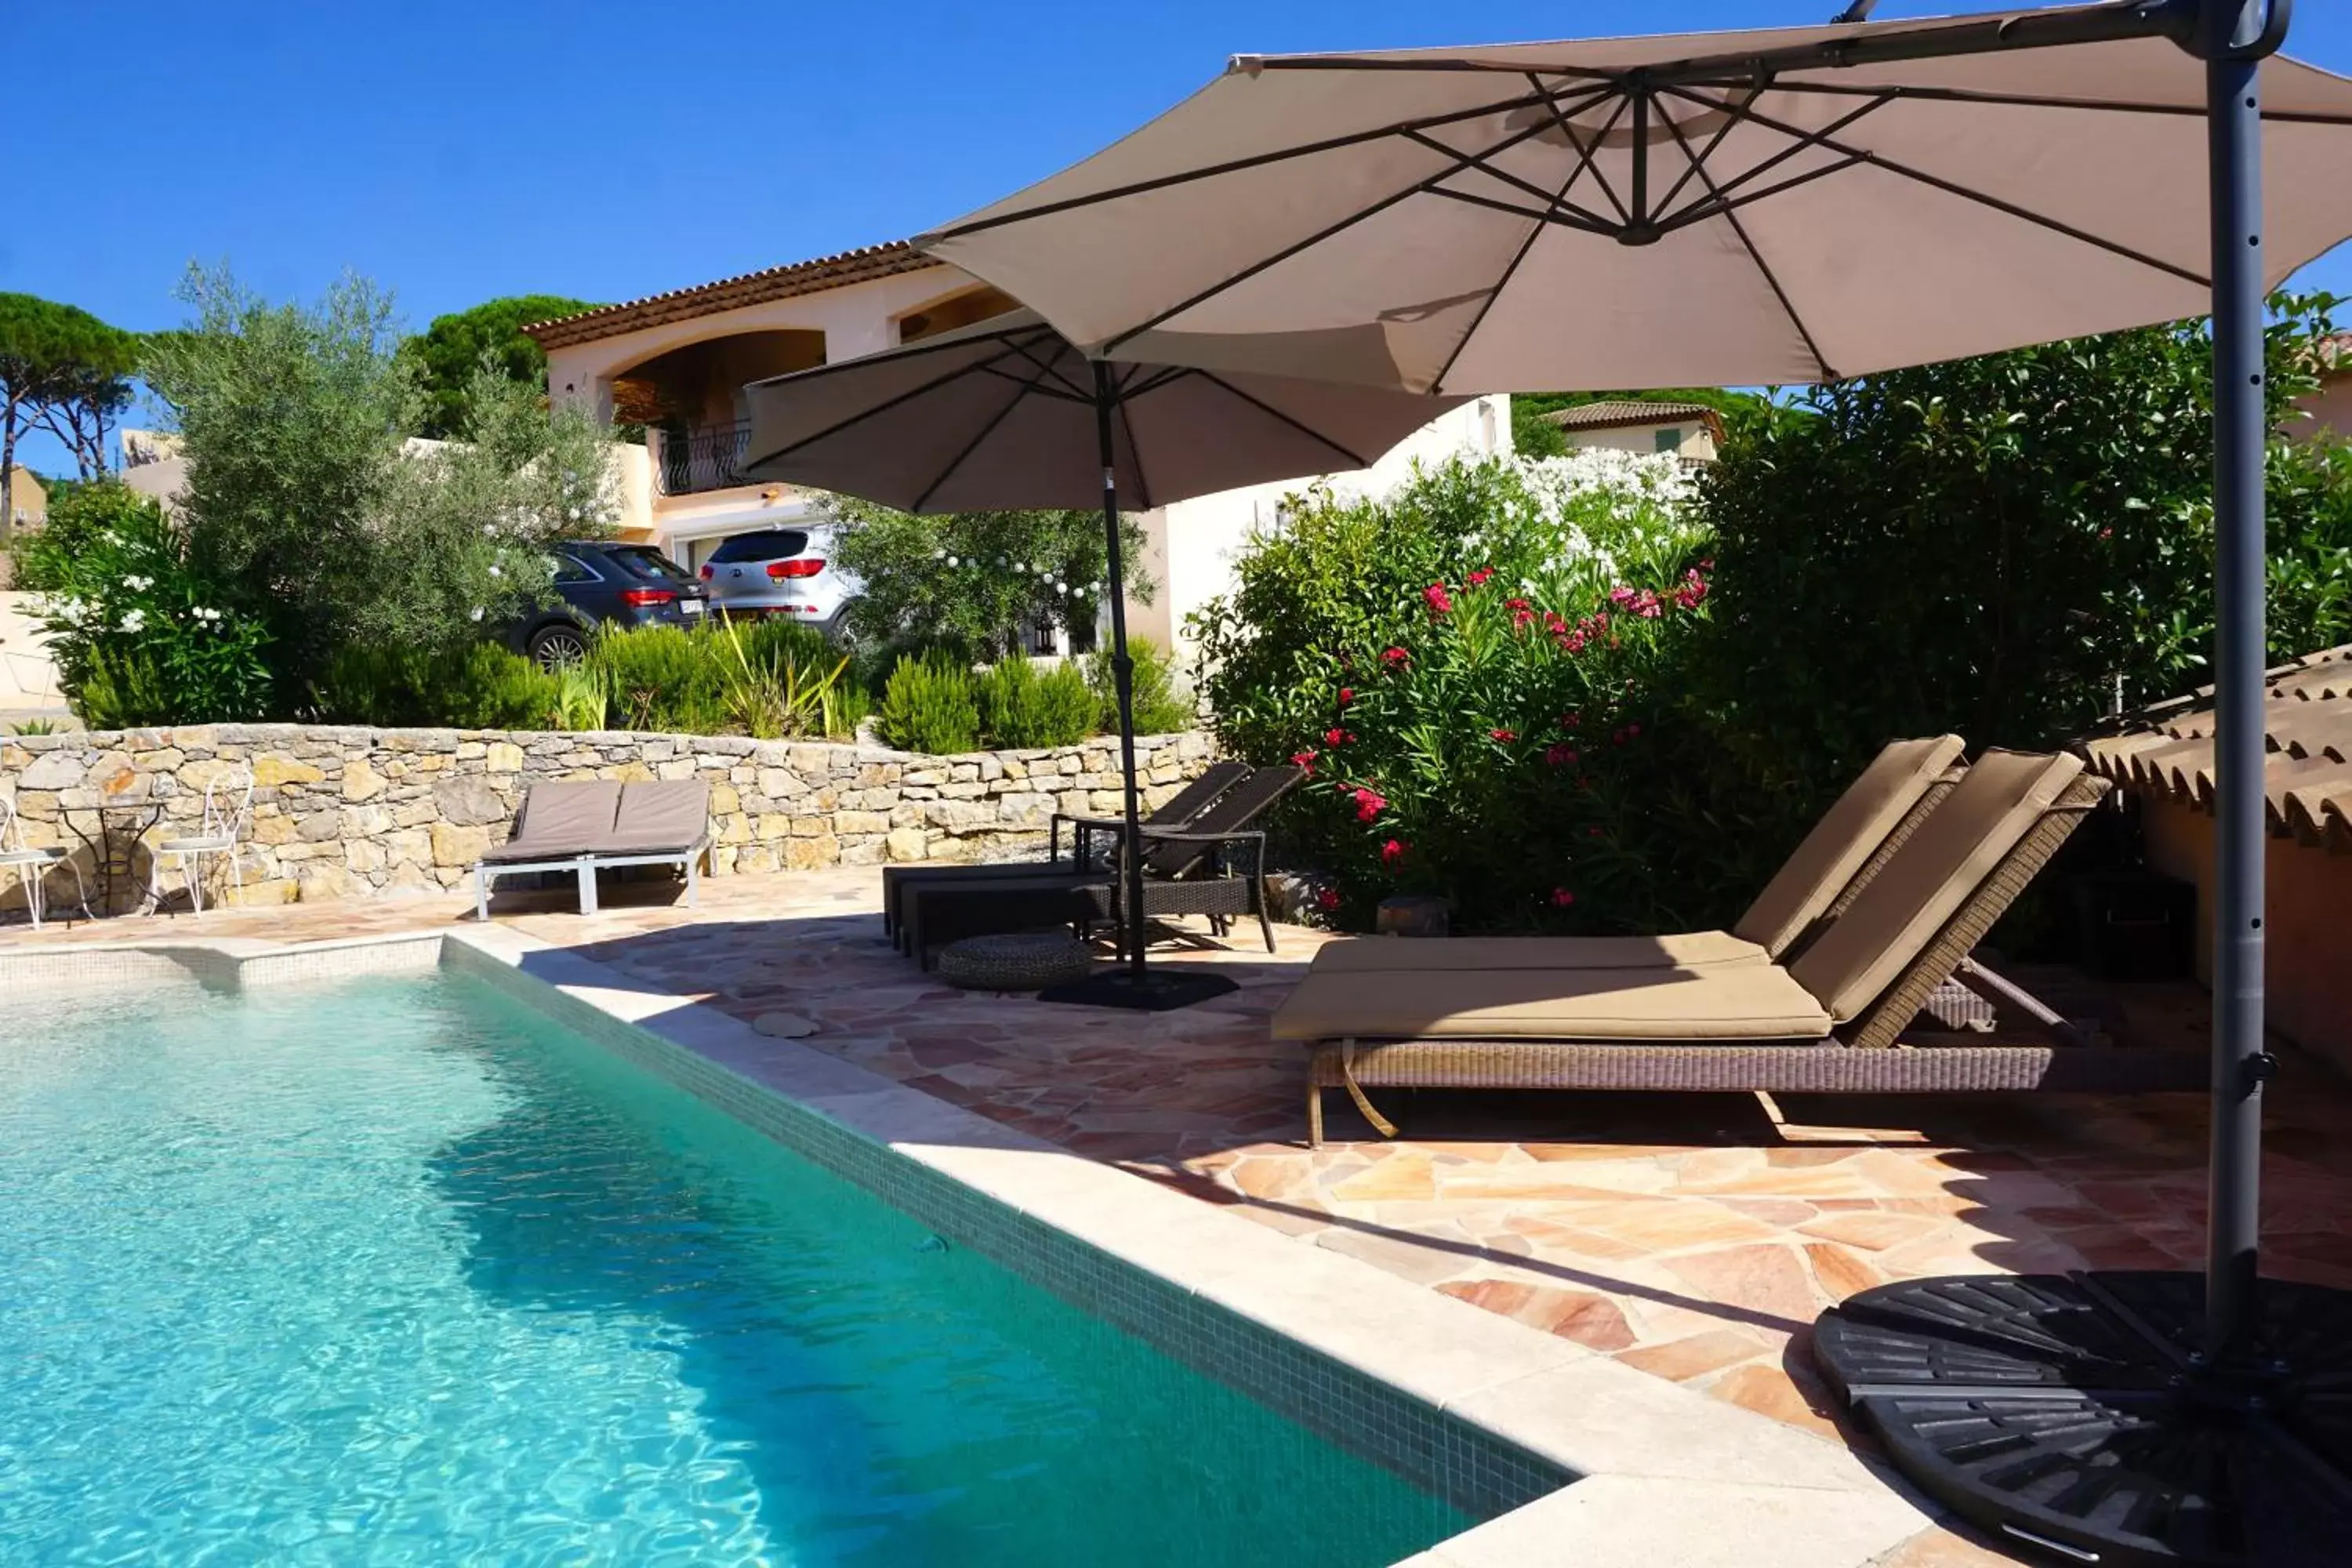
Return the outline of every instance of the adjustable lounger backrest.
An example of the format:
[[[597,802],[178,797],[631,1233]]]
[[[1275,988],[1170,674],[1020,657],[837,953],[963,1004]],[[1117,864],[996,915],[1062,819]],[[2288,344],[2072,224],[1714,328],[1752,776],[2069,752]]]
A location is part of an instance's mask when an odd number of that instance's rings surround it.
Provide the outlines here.
[[[1150,825],[1165,827],[1182,827],[1193,820],[1232,787],[1254,771],[1246,764],[1228,759],[1213,762],[1202,773],[1143,819]]]
[[[514,850],[546,848],[555,852],[579,853],[600,846],[611,837],[623,786],[617,782],[600,780],[542,781],[530,785],[514,832],[506,847]]]
[[[1789,973],[1842,1025],[1869,1008],[1917,960],[1957,912],[2055,805],[2084,767],[2077,757],[1996,752],[1987,752],[1906,840],[1843,915],[1789,966]]]
[[[1770,957],[1780,960],[1814,928],[1896,831],[1913,826],[1908,818],[1960,760],[1965,744],[1957,735],[1891,742],[1832,804],[1731,930],[1732,934],[1763,947]]]
[[[623,787],[612,837],[614,851],[645,853],[670,849],[686,850],[701,841],[709,833],[710,789],[707,782],[697,780],[628,783]]]
[[[1249,777],[1234,784],[1181,831],[1202,834],[1238,833],[1252,830],[1278,800],[1306,777],[1304,769],[1290,764],[1253,770]],[[1205,861],[1215,846],[1180,840],[1155,844],[1145,849],[1144,865],[1148,876],[1169,880],[1190,873]]]

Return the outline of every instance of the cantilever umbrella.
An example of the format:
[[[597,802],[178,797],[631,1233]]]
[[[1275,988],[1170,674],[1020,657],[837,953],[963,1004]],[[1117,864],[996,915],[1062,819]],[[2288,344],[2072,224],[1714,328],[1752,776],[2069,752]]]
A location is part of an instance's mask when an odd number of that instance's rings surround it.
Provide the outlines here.
[[[2274,1070],[2263,1035],[2263,292],[2352,232],[2352,83],[2281,57],[2288,0],[2114,0],[2038,11],[1769,31],[1341,55],[1244,57],[1194,97],[1095,156],[922,239],[925,249],[1027,300],[1075,341],[1109,357],[1313,375],[1439,393],[1811,382],[2214,312],[2216,427],[2218,800],[2211,1214],[2205,1281],[2179,1274],[1914,1282],[1867,1292],[1830,1315],[1814,1342],[1828,1373],[1919,1481],[1988,1526],[2086,1563],[2352,1561],[2352,1295],[2261,1280],[2257,1256],[2261,1087]]]
[[[1124,773],[1125,968],[1096,976],[1066,998],[1155,1009],[1182,1005],[1234,987],[1213,975],[1149,971],[1144,952],[1143,876],[1118,510],[1121,500],[1147,509],[1242,486],[1368,467],[1409,434],[1462,401],[1307,379],[1090,360],[1033,312],[1021,310],[911,345],[751,384],[747,474],[857,495],[912,512],[1102,507],[1108,551],[1108,593]]]

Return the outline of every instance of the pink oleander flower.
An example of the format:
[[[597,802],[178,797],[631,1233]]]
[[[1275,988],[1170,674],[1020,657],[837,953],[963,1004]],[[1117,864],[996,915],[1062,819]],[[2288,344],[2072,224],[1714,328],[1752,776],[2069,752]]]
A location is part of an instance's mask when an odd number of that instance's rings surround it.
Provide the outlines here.
[[[1398,865],[1406,855],[1408,847],[1400,840],[1392,837],[1385,841],[1381,847],[1381,854],[1384,865],[1392,868]]]
[[[1633,603],[1637,596],[1635,591],[1627,585],[1620,584],[1611,588],[1606,595],[1610,603],[1622,606]]]
[[[1352,732],[1338,727],[1334,727],[1324,732],[1324,740],[1328,745],[1335,748],[1353,742],[1356,738]]]
[[[1385,797],[1371,790],[1360,787],[1352,792],[1357,809],[1357,816],[1360,823],[1371,823],[1389,804]]]
[[[1343,709],[1352,702],[1356,694],[1351,687],[1343,687],[1339,689],[1338,698],[1339,705]]]
[[[1563,908],[1570,906],[1575,902],[1575,894],[1566,888],[1555,888],[1550,896],[1550,901],[1556,907]]]
[[[1292,754],[1290,760],[1293,764],[1301,767],[1310,776],[1314,773],[1318,758],[1319,753],[1313,748],[1306,748]]]
[[[1335,912],[1340,906],[1340,896],[1336,889],[1326,887],[1319,889],[1315,897],[1318,908],[1326,912]]]
[[[1514,742],[1517,738],[1517,732],[1507,728],[1496,728],[1489,731],[1490,738],[1498,742]]]
[[[1578,752],[1563,743],[1555,743],[1548,748],[1545,754],[1547,763],[1553,766],[1574,765],[1578,760]]]
[[[1440,582],[1433,584],[1423,591],[1423,595],[1433,614],[1443,615],[1449,613],[1454,605],[1444,584]]]
[[[1658,619],[1664,612],[1656,593],[1644,588],[1633,602],[1633,612],[1642,618]]]
[[[1481,568],[1468,574],[1465,579],[1467,585],[1474,588],[1482,587],[1494,574],[1491,568]]]
[[[1408,651],[1400,647],[1391,647],[1384,650],[1381,657],[1385,664],[1391,669],[1401,668],[1408,664],[1410,657]]]
[[[1563,714],[1559,722],[1562,729],[1572,731],[1580,727],[1581,715],[1580,710],[1572,710]]]

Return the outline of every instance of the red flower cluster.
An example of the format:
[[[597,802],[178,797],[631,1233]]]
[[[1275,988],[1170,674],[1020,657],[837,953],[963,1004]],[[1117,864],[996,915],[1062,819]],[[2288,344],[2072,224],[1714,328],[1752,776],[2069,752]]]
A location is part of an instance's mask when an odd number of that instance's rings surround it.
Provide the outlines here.
[[[1356,738],[1352,732],[1338,727],[1334,727],[1324,732],[1324,739],[1327,744],[1334,748],[1353,742]]]
[[[1444,583],[1439,582],[1433,584],[1423,590],[1423,595],[1433,614],[1441,616],[1449,613],[1454,606]]]
[[[1358,822],[1368,824],[1375,820],[1390,803],[1386,798],[1371,789],[1359,786],[1351,792],[1356,805]]]
[[[1336,911],[1339,908],[1341,900],[1338,889],[1328,887],[1324,887],[1318,891],[1316,898],[1318,907],[1325,912]]]
[[[1683,609],[1695,609],[1706,597],[1708,586],[1701,572],[1695,567],[1685,573],[1683,585],[1675,591],[1672,601]]]
[[[1475,588],[1483,586],[1494,574],[1491,568],[1481,568],[1468,574],[1465,580],[1468,586]]]
[[[1381,847],[1381,854],[1384,865],[1392,868],[1398,865],[1406,855],[1408,847],[1397,838],[1389,838]]]
[[[1507,601],[1507,606],[1511,612],[1515,628],[1523,628],[1536,619],[1536,615],[1529,601],[1524,598],[1515,597]]]
[[[1545,754],[1547,763],[1552,766],[1573,765],[1578,762],[1578,752],[1563,743],[1555,743],[1548,748]]]
[[[1564,908],[1572,905],[1575,901],[1575,893],[1564,888],[1554,888],[1549,900],[1555,907]]]
[[[1513,742],[1518,738],[1516,731],[1507,728],[1497,728],[1490,730],[1490,738],[1498,742]]]
[[[1400,647],[1391,647],[1384,650],[1381,657],[1385,664],[1391,669],[1401,668],[1407,665],[1410,656],[1406,650]]]
[[[1344,709],[1354,700],[1355,693],[1353,689],[1349,687],[1341,687],[1338,693],[1338,701],[1340,708]]]
[[[1310,776],[1314,773],[1318,752],[1312,748],[1306,748],[1292,754],[1290,760],[1293,764],[1301,767]]]

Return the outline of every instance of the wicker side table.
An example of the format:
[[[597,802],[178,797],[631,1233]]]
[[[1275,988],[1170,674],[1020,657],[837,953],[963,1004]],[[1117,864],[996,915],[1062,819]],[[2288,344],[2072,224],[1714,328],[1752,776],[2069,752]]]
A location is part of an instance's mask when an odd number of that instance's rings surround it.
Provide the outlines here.
[[[1061,932],[1024,932],[973,936],[950,942],[940,951],[936,970],[941,979],[961,988],[1013,992],[1034,991],[1088,977],[1096,964],[1088,946]]]

